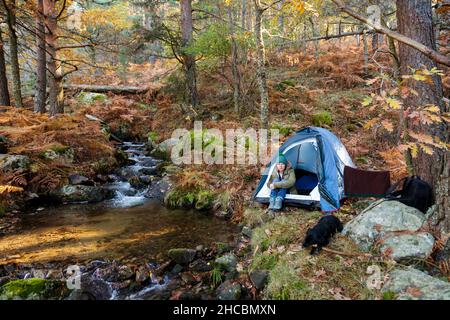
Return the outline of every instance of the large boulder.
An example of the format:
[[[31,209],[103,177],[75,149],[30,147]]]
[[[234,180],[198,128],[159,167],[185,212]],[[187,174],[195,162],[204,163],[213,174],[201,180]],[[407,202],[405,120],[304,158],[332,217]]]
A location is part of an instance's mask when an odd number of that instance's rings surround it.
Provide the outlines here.
[[[437,279],[418,270],[410,267],[405,269],[394,269],[390,274],[389,279],[382,288],[382,293],[394,293],[399,300],[450,300],[450,283]]]
[[[30,165],[30,161],[29,157],[22,155],[17,155],[1,154],[0,157],[0,171],[6,172],[11,171],[18,169],[28,169]]]
[[[428,257],[432,252],[435,240],[431,234],[427,233],[418,233],[416,234],[406,234],[389,237],[384,240],[380,248],[381,252],[385,254],[393,259],[397,261],[401,261],[411,259],[424,259]]]
[[[377,240],[385,238],[388,233],[398,231],[416,231],[422,227],[426,219],[423,213],[414,208],[397,201],[382,201],[375,205],[368,208],[355,218],[346,224],[343,230],[343,234],[348,236],[355,241],[362,250],[367,251],[371,249],[373,245]]]
[[[106,188],[94,186],[76,185],[67,185],[51,193],[51,196],[60,202],[70,203],[85,202],[94,203],[102,201],[106,199],[112,198],[114,195],[114,191]]]

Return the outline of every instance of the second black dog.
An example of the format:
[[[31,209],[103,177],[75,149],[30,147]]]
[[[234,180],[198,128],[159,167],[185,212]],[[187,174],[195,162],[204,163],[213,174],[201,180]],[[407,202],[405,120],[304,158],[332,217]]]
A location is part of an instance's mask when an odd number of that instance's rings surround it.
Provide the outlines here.
[[[313,247],[310,253],[312,255],[319,252],[322,248],[324,246],[328,245],[332,236],[337,232],[341,232],[343,229],[343,225],[337,217],[330,215],[328,215],[321,218],[317,224],[312,228],[308,229],[307,233],[302,246],[305,248],[314,245],[317,247]]]

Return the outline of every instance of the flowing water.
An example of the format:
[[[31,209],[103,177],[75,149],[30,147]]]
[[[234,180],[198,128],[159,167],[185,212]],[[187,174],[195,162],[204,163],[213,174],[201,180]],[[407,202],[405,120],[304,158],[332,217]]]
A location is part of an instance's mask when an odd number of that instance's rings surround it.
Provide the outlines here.
[[[206,214],[190,210],[173,210],[165,208],[159,201],[147,199],[144,195],[148,189],[136,190],[119,174],[115,181],[106,186],[115,190],[116,196],[112,199],[96,204],[72,204],[46,208],[31,214],[24,214],[20,228],[17,233],[0,237],[0,264],[13,262],[22,263],[53,262],[57,261],[73,263],[96,259],[113,259],[127,261],[164,261],[168,249],[179,247],[186,248],[194,248],[198,245],[208,246],[213,242],[233,242],[237,234],[237,228],[230,223]],[[144,170],[154,170],[157,160],[144,155],[143,145],[130,143],[125,143],[123,147],[133,164],[121,169],[132,174],[138,174]]]

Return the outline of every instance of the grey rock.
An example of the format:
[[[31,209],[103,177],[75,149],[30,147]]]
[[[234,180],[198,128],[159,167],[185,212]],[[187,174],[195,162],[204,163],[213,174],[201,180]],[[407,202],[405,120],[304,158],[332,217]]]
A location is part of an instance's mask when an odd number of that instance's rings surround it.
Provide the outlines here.
[[[450,283],[440,280],[411,267],[410,267],[405,269],[394,269],[390,274],[389,280],[386,282],[381,291],[384,293],[389,292],[396,294],[397,299],[402,300],[450,300]]]
[[[154,175],[158,172],[157,171],[156,167],[150,167],[148,168],[143,168],[138,170],[138,173],[142,175]]]
[[[397,201],[382,201],[382,202],[368,209],[346,224],[342,233],[348,236],[355,241],[362,250],[369,251],[374,242],[381,238],[385,237],[387,233],[395,231],[416,231],[422,226],[425,221],[425,217],[423,213],[416,209],[405,205]]]
[[[389,250],[391,258],[397,261],[402,261],[412,259],[424,259],[428,257],[431,253],[434,245],[435,239],[431,234],[427,233],[419,233],[417,234],[407,234],[389,237],[385,239],[380,249],[382,253],[386,253]]]
[[[267,282],[269,274],[269,272],[265,270],[255,270],[251,272],[250,272],[249,276],[252,283],[257,290],[262,290],[265,286]]]
[[[168,252],[169,257],[177,263],[183,265],[188,264],[192,261],[193,261],[196,255],[196,251],[192,249],[180,248],[176,248],[174,249],[170,249]]]
[[[151,186],[145,195],[145,197],[162,201],[164,201],[165,195],[170,191],[172,187],[172,183],[167,175],[161,179],[153,182]]]
[[[1,154],[0,157],[0,171],[6,172],[11,171],[18,169],[28,169],[30,165],[30,161],[29,157],[22,155],[17,155]]]
[[[87,177],[76,174],[75,174],[68,176],[69,182],[72,185],[93,185],[94,183],[87,178]]]
[[[215,260],[215,262],[222,270],[230,272],[236,270],[237,263],[237,259],[235,255],[231,254],[227,254],[225,255],[220,257]]]
[[[240,284],[236,283],[231,283],[233,282],[226,280],[228,281],[223,282],[217,289],[216,291],[217,295],[217,299],[222,300],[237,300],[240,298],[241,294],[241,288]]]
[[[106,199],[114,197],[114,191],[106,188],[101,187],[78,185],[75,186],[71,185],[67,185],[55,191],[51,192],[51,196],[57,200],[61,202],[73,203],[82,202],[87,202],[92,203],[99,202]]]
[[[150,176],[145,175],[141,175],[140,177],[139,175],[139,179],[141,182],[142,183],[146,185],[150,185],[152,182],[152,180]]]
[[[91,300],[109,300],[112,295],[112,290],[108,283],[103,280],[99,279],[94,279],[90,276],[86,274],[81,277],[81,288],[78,293],[85,297],[86,299]]]

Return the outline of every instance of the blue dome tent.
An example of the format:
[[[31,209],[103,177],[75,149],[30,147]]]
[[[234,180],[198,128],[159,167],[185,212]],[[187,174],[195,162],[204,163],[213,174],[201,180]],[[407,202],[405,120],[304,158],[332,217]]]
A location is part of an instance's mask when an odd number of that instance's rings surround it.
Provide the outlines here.
[[[280,147],[279,152],[284,154],[294,169],[297,181],[295,186],[299,194],[287,194],[285,201],[286,204],[293,204],[320,207],[323,212],[331,212],[340,208],[340,201],[344,196],[344,166],[355,167],[347,151],[341,141],[333,134],[329,131],[323,128],[313,127],[307,127],[298,131],[291,137]],[[277,157],[276,155],[267,166],[254,194],[254,200],[261,203],[269,203],[270,190],[267,186],[268,179],[275,168]]]

